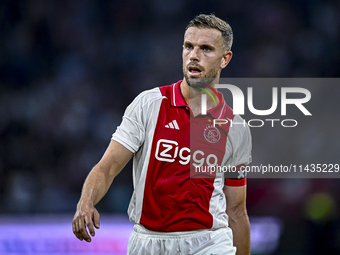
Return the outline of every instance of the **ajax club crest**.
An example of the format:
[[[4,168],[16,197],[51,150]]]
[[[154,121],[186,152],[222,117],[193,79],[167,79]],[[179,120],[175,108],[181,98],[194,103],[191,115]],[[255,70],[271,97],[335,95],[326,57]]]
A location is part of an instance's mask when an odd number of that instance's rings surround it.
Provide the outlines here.
[[[205,139],[210,143],[217,143],[221,138],[221,134],[219,130],[215,127],[212,125],[210,125],[205,128],[204,129],[203,134]]]

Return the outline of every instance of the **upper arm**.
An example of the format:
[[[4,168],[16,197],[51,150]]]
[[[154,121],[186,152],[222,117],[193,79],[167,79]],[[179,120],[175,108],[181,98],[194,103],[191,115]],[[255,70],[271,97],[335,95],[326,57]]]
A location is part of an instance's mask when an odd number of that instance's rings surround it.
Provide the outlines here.
[[[148,130],[148,125],[150,120],[150,116],[156,114],[154,104],[156,101],[159,105],[162,99],[162,95],[158,88],[147,91],[145,91],[138,95],[133,101],[126,109],[121,124],[117,128],[116,132],[112,135],[112,139],[116,141],[125,146],[129,150],[135,154],[143,144]]]
[[[226,197],[227,205],[227,214],[232,217],[234,216],[238,216],[246,212],[246,185],[242,186],[229,186],[225,185],[223,191]]]
[[[113,178],[119,174],[119,173],[130,160],[132,158],[133,154],[132,152],[122,145],[116,141],[112,140],[111,140],[109,145],[106,150],[103,156],[97,165],[99,171],[103,171],[106,176],[113,180]]]
[[[251,153],[252,149],[252,140],[249,126],[247,125],[243,126],[241,125],[231,126],[228,135],[228,144],[231,151],[231,157],[227,159],[225,165],[233,167],[237,167],[243,165],[249,165],[252,161]],[[244,121],[240,116],[236,115],[233,121],[238,123]]]
[[[159,91],[155,90],[145,91],[138,95],[126,109],[121,123],[117,128],[117,129],[112,136],[111,141],[101,160],[99,162],[95,167],[96,171],[104,172],[107,184],[111,184],[113,178],[119,174],[119,173],[129,161],[132,158],[133,154],[137,152],[144,142],[147,123],[147,116],[149,116],[149,107],[150,99],[159,99]]]

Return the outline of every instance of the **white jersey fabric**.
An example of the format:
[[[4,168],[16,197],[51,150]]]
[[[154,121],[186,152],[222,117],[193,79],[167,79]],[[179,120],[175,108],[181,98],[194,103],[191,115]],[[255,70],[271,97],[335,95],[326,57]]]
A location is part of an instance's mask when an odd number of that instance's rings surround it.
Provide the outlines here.
[[[238,122],[243,122],[242,117],[233,115],[232,111],[225,102],[222,95],[222,103],[208,111],[207,115],[193,116],[181,93],[180,88],[181,81],[171,85],[156,88],[143,92],[127,107],[121,124],[111,138],[118,142],[134,153],[133,168],[133,180],[134,190],[128,210],[129,217],[132,222],[142,225],[148,230],[162,232],[190,231],[204,229],[213,229],[228,228],[228,217],[226,213],[226,200],[223,190],[224,185],[241,186],[246,184],[246,178],[237,179],[238,175],[232,178],[224,179],[224,173],[215,173],[207,178],[202,178],[202,174],[195,172],[194,164],[198,165],[202,163],[202,167],[213,162],[221,166],[233,166],[248,165],[251,161],[251,136],[248,126],[228,124],[212,127],[212,120],[216,118],[234,120]]]

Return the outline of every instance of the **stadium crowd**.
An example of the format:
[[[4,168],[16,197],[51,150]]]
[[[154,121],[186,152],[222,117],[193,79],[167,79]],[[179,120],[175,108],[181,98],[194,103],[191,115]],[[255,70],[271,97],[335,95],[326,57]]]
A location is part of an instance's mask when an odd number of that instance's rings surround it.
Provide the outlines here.
[[[321,78],[338,77],[340,73],[340,1],[302,0],[291,1],[247,0],[227,2],[222,0],[206,1],[164,1],[129,0],[125,1],[105,0],[101,1],[87,0],[58,1],[54,0],[6,0],[1,3],[0,16],[0,213],[16,213],[73,212],[85,177],[102,154],[121,119],[124,110],[134,97],[143,90],[172,83],[182,78],[181,55],[184,25],[198,13],[213,13],[228,20],[234,31],[233,59],[220,77],[280,78],[316,77]],[[322,163],[338,163],[340,136],[338,131],[339,95],[340,87],[323,87],[314,88],[317,94],[310,104],[311,109],[322,117],[324,121],[314,120],[313,125],[301,123],[299,130],[280,130],[290,136],[278,136],[265,129],[253,129],[253,163],[289,164],[293,162],[306,164],[317,158]],[[321,179],[249,179],[248,184],[248,215],[273,215],[284,219],[290,232],[302,236],[295,224],[309,218],[304,206],[313,194],[320,192],[327,193],[334,203],[333,211],[340,202],[338,180]],[[132,192],[131,169],[130,163],[119,176],[105,198],[98,206],[102,212],[125,212]],[[331,213],[323,219],[323,224],[336,222],[339,218]],[[287,242],[294,242],[294,235],[287,235]]]

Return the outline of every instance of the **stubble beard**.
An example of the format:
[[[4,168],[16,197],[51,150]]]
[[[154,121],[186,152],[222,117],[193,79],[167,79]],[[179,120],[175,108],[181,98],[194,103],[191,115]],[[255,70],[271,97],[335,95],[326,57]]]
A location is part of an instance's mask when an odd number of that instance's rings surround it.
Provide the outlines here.
[[[215,84],[214,84],[219,73],[220,69],[217,67],[218,68],[211,69],[205,76],[200,78],[198,77],[190,77],[184,67],[183,69],[184,77],[186,81],[187,84],[192,88],[199,88],[206,87],[206,85],[208,85],[214,87]]]

